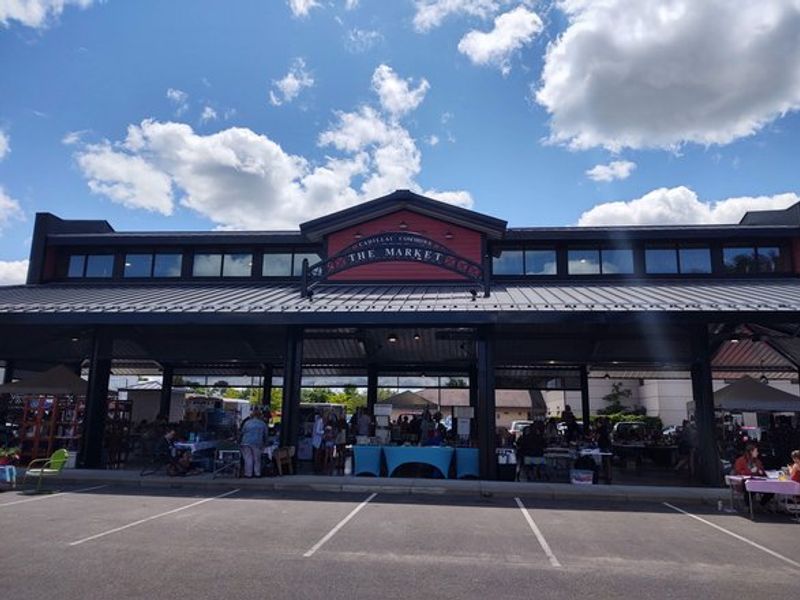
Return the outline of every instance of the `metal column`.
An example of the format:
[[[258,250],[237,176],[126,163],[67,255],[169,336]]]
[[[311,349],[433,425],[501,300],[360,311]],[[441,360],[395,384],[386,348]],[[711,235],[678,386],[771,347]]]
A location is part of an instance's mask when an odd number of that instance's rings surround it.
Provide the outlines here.
[[[262,373],[262,385],[261,389],[262,393],[262,398],[261,405],[263,409],[270,410],[271,404],[272,389],[273,367],[271,364],[265,366]]]
[[[367,406],[367,412],[374,417],[374,410],[378,397],[378,369],[376,365],[368,365]]]
[[[493,347],[492,330],[482,328],[476,341],[477,385],[479,462],[481,478],[486,479],[496,479],[497,469],[495,423],[495,387]]]
[[[86,407],[84,412],[82,448],[80,454],[78,463],[84,468],[103,468],[103,443],[105,423],[108,411],[108,392],[111,367],[111,357],[112,341],[105,331],[100,330],[95,333],[89,371],[89,378],[87,389]]]
[[[162,383],[160,397],[159,416],[162,416],[168,423],[170,420],[171,404],[173,384],[173,376],[174,370],[172,365],[163,365]]]
[[[584,433],[588,432],[590,423],[590,402],[589,393],[588,370],[587,365],[582,365],[580,369],[581,404],[583,427],[584,425]]]
[[[299,431],[299,410],[302,376],[303,338],[303,329],[294,327],[289,330],[287,338],[284,371],[281,428],[281,446],[297,446]]]
[[[707,327],[704,325],[693,332],[693,361],[691,369],[693,398],[695,405],[695,424],[697,431],[697,460],[698,472],[702,482],[708,485],[719,485],[721,481],[721,465],[716,440],[716,430],[714,406],[711,361]]]
[[[2,382],[4,385],[13,382],[14,372],[14,362],[10,360],[6,360],[5,364]]]

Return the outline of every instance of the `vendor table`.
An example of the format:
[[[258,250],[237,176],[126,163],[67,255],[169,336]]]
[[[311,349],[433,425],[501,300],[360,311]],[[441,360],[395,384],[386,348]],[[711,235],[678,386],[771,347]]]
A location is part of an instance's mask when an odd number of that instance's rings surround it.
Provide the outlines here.
[[[218,442],[217,440],[206,440],[208,441],[192,442],[177,442],[172,445],[179,450],[190,450],[193,454],[205,450],[216,449]]]
[[[391,476],[397,468],[404,464],[415,463],[420,463],[430,465],[439,470],[444,478],[448,478],[450,465],[454,455],[454,449],[449,447],[438,447],[432,446],[424,447],[402,446],[384,446],[383,451],[386,459],[388,476]]]
[[[458,479],[470,476],[479,478],[478,448],[455,448],[456,464],[456,476]]]
[[[352,474],[357,475],[364,473],[372,474],[376,477],[380,476],[381,458],[382,447],[378,446],[356,445],[352,446],[354,462]]]
[[[789,480],[768,479],[756,478],[749,478],[744,481],[745,489],[749,497],[750,513],[751,519],[754,519],[753,503],[752,496],[753,493],[769,493],[784,496],[800,496],[800,483]]]

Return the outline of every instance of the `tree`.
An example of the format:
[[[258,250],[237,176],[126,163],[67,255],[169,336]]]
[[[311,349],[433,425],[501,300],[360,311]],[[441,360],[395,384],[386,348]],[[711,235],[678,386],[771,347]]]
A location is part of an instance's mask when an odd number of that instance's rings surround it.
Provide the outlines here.
[[[622,382],[614,382],[611,387],[611,392],[610,392],[602,398],[610,404],[602,409],[598,410],[598,414],[604,415],[608,415],[626,412],[628,408],[622,404],[622,400],[630,399],[632,392],[630,389],[623,389],[623,385]]]

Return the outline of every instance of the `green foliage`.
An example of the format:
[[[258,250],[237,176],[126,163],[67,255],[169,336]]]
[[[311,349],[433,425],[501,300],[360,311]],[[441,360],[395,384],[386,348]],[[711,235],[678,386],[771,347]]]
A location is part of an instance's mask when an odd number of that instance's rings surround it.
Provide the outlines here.
[[[610,404],[602,409],[598,410],[598,414],[605,415],[612,415],[626,412],[629,409],[623,403],[624,400],[629,400],[632,394],[631,389],[622,389],[622,382],[614,382],[611,391],[602,398]]]
[[[621,412],[617,413],[603,415],[613,428],[614,424],[622,422],[639,422],[644,423],[647,428],[661,430],[663,429],[663,423],[659,417],[648,416],[639,412]],[[592,417],[592,421],[595,421],[598,417]]]
[[[464,388],[468,387],[467,381],[462,378],[452,377],[445,382],[444,387],[451,388]]]

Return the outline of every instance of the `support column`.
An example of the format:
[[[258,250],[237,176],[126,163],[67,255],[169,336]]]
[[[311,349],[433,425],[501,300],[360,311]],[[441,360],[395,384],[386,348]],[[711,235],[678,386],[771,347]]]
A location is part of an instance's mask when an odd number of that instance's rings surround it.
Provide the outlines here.
[[[303,336],[302,328],[291,327],[288,332],[287,339],[283,380],[283,391],[281,429],[281,446],[297,446],[299,430],[299,410],[302,374]]]
[[[6,360],[4,370],[2,383],[4,384],[12,383],[14,375],[14,362],[11,360]]]
[[[581,404],[583,427],[584,425],[584,433],[588,432],[590,423],[590,404],[589,391],[588,370],[587,365],[582,365],[580,369]]]
[[[377,366],[372,364],[368,366],[367,404],[367,412],[372,417],[374,423],[374,409],[378,399],[378,370]]]
[[[163,416],[168,423],[170,420],[171,404],[173,385],[174,373],[174,369],[172,365],[164,365],[163,368],[162,383],[160,397],[159,415]]]
[[[695,424],[697,432],[696,462],[700,479],[704,484],[717,486],[721,483],[721,473],[720,460],[716,440],[716,430],[714,406],[712,375],[707,327],[703,325],[694,332],[693,339],[694,344],[693,361],[691,369],[693,398],[695,405]]]
[[[84,468],[103,468],[103,442],[105,423],[108,411],[108,392],[111,367],[111,355],[112,341],[109,335],[103,329],[95,332],[90,364],[86,403],[84,411],[82,445],[78,463]]]
[[[270,364],[264,367],[262,374],[262,398],[261,405],[263,410],[270,410],[271,403],[273,371],[273,366]]]
[[[478,430],[477,426],[479,414],[478,407],[478,374],[476,366],[471,366],[468,371],[469,381],[469,404],[473,411],[473,417],[470,421],[470,441],[473,442],[476,440],[478,434]]]
[[[493,349],[494,349],[493,331],[488,328],[482,328],[479,332],[479,336],[476,342],[478,421],[479,462],[481,478],[490,480],[496,479],[497,471],[495,421],[495,386]]]

